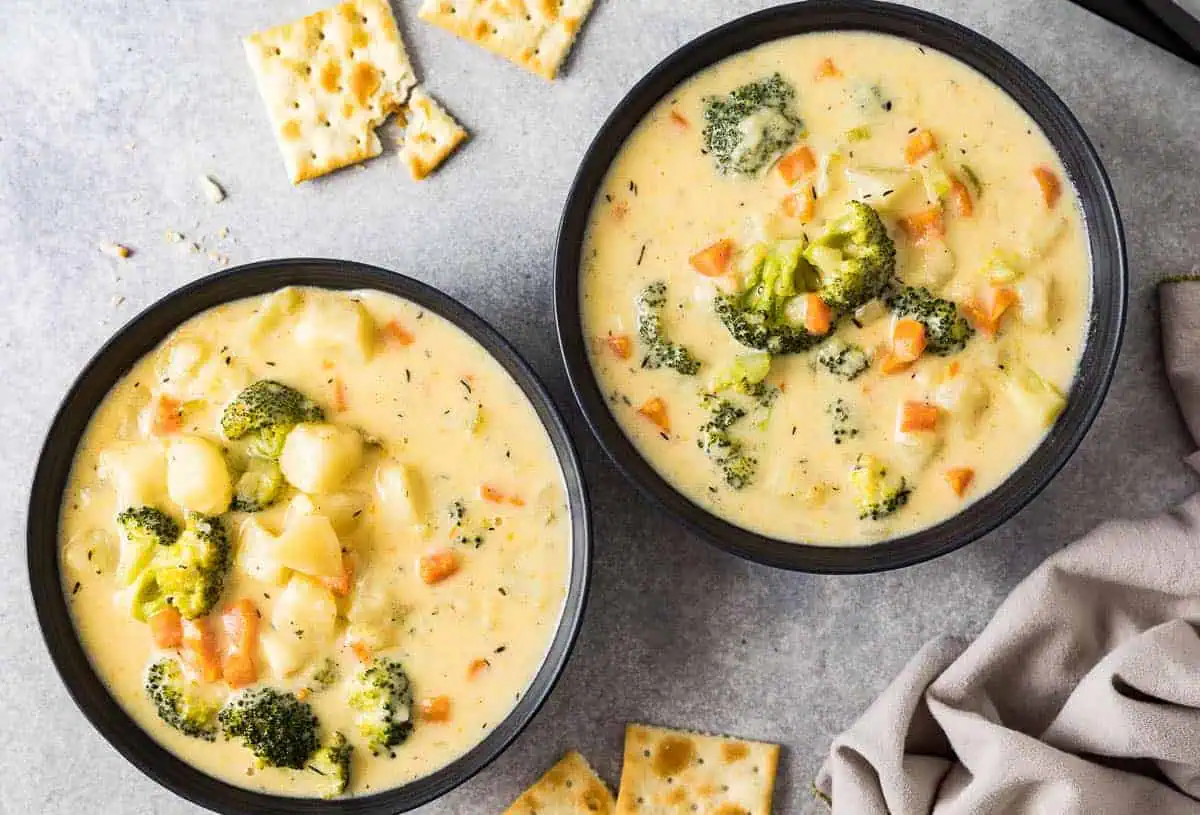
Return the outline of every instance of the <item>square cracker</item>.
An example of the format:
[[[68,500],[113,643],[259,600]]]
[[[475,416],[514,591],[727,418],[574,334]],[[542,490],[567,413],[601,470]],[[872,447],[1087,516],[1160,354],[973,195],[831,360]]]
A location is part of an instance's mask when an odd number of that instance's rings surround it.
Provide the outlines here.
[[[614,804],[612,796],[605,784],[599,779],[582,755],[575,751],[570,751],[517,799],[503,815],[612,815]]]
[[[779,754],[779,745],[706,735],[630,723],[626,730],[624,760],[616,813],[624,815],[769,815]]]
[[[419,12],[419,18],[445,29],[466,40],[479,45],[552,81],[572,46],[578,31],[591,9],[594,0],[425,0]]]
[[[387,0],[350,0],[295,21],[250,35],[243,43],[292,182],[298,183],[380,154],[382,148],[374,129],[401,106],[417,82]]]
[[[413,90],[407,103],[401,111],[404,141],[399,153],[401,160],[407,165],[414,180],[421,180],[438,167],[467,137],[466,131],[419,86]]]

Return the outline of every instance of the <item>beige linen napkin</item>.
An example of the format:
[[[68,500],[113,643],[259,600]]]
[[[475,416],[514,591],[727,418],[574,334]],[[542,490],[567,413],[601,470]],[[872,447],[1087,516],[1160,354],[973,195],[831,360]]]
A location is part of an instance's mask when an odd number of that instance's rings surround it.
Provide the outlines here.
[[[926,645],[885,692],[849,730],[836,738],[817,780],[817,793],[832,800],[833,815],[1198,815],[1200,811],[1200,495],[1155,519],[1108,523],[1047,560],[1013,591],[978,638],[969,645],[944,637]],[[1200,282],[1165,282],[1160,289],[1164,351],[1170,379],[1191,432],[1200,444]]]

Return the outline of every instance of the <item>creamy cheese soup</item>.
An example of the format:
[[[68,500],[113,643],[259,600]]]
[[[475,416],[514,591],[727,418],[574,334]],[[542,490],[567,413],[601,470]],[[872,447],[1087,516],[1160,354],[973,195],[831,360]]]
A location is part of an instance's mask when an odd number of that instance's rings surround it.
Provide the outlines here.
[[[613,414],[635,446],[661,475],[695,503],[732,523],[776,538],[822,544],[863,544],[912,532],[944,520],[999,485],[1035,448],[1063,409],[1084,343],[1090,303],[1090,262],[1079,202],[1049,141],[1018,105],[984,77],[950,57],[897,38],[839,31],[775,41],[721,62],[680,85],[656,106],[622,146],[594,202],[581,260],[581,309],[592,367]]]
[[[77,452],[62,511],[62,572],[75,626],[95,669],[122,707],[161,744],[200,770],[241,787],[292,796],[336,795],[348,768],[347,794],[369,794],[425,776],[473,747],[508,714],[540,667],[559,620],[570,563],[569,522],[561,473],[548,437],[520,388],[482,347],[450,323],[408,301],[382,293],[288,289],[210,309],[188,321],[130,370],[101,402]]]

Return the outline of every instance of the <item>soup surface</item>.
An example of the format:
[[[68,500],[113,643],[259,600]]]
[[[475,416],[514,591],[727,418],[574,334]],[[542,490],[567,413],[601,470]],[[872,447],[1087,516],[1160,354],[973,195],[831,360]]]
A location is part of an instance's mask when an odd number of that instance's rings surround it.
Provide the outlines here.
[[[1063,408],[1084,343],[1090,302],[1090,263],[1079,203],[1047,138],[1011,98],[965,64],[907,41],[868,33],[835,32],[781,39],[730,58],[693,77],[665,97],[635,129],[613,162],[592,209],[581,261],[581,310],[593,369],[614,416],[646,460],[693,502],[739,526],[777,538],[824,544],[866,544],[929,527],[998,486],[1036,447]]]
[[[116,699],[148,733],[191,765],[238,786],[292,796],[338,795],[338,761],[312,747],[333,745],[340,732],[352,747],[347,794],[367,794],[423,777],[469,750],[506,716],[532,680],[556,631],[570,564],[570,530],[561,472],[549,439],[521,389],[483,348],[450,323],[410,302],[382,293],[288,289],[220,306],[191,319],[133,367],[100,404],[77,453],[61,517],[64,588],[84,649]],[[151,665],[159,665],[157,697],[145,688]],[[282,710],[264,734],[240,736]],[[230,547],[227,563],[220,556],[222,530]]]

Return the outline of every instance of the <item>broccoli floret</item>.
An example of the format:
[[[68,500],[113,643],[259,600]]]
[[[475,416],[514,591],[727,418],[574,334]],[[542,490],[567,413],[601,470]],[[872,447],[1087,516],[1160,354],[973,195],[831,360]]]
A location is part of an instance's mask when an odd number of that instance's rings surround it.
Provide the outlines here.
[[[387,752],[407,739],[413,728],[412,706],[413,698],[409,679],[400,662],[386,657],[378,657],[366,668],[354,677],[353,686],[348,699],[349,706],[358,712],[357,722],[361,735],[366,739],[373,754]]]
[[[259,456],[270,459],[278,458],[287,435],[297,423],[324,421],[324,412],[316,403],[295,389],[271,380],[260,380],[245,389],[226,406],[221,419],[222,432],[230,441],[249,436],[252,440],[251,447]]]
[[[337,731],[331,739],[310,757],[307,769],[322,777],[322,798],[333,798],[343,793],[348,786],[353,748],[343,733]]]
[[[175,607],[185,619],[193,619],[208,614],[220,597],[230,560],[230,543],[221,519],[188,512],[183,531],[175,542],[158,550],[138,579],[132,597],[132,608],[135,619],[147,620],[167,605]]]
[[[796,91],[778,72],[771,76],[739,87],[725,96],[711,96],[704,99],[704,128],[702,134],[705,152],[711,155],[719,172],[755,175],[773,163],[795,140],[803,131],[803,123],[792,111]]]
[[[853,381],[870,368],[870,357],[864,349],[857,345],[835,337],[822,345],[818,351],[816,356],[818,363],[827,369],[831,374],[844,381]]]
[[[117,572],[118,578],[123,585],[128,585],[141,575],[154,557],[160,546],[169,546],[179,537],[180,529],[177,522],[161,510],[148,506],[126,508],[115,517],[123,538]]]
[[[217,721],[218,705],[201,697],[186,679],[177,661],[171,658],[164,658],[151,664],[147,669],[144,681],[144,690],[163,722],[186,735],[213,742],[217,731]]]
[[[647,350],[641,364],[643,368],[652,369],[668,367],[683,375],[695,375],[701,365],[689,350],[667,338],[663,316],[666,305],[666,284],[660,280],[649,284],[640,292],[636,300],[636,320],[639,337]]]
[[[180,528],[177,522],[161,510],[147,506],[127,508],[118,514],[116,520],[122,531],[132,543],[168,546],[180,536]]]
[[[850,472],[850,480],[857,493],[856,500],[860,520],[879,520],[892,514],[905,505],[910,497],[911,491],[903,477],[896,479],[889,478],[888,470],[878,459],[869,455],[860,455]]]
[[[859,430],[852,417],[850,407],[844,399],[839,397],[833,400],[827,407],[826,411],[830,416],[833,441],[835,445],[841,445],[845,441],[858,436]]]
[[[230,698],[220,710],[218,718],[227,738],[239,738],[246,747],[251,750],[262,766],[302,769],[317,747],[319,723],[310,705],[292,694],[269,687],[261,687],[240,692]]]
[[[237,482],[231,507],[234,511],[245,512],[258,512],[275,503],[283,492],[284,480],[280,467],[274,460],[257,457],[253,457]]]
[[[746,415],[746,410],[728,400],[707,394],[704,400],[710,412],[710,419],[699,428],[697,439],[698,447],[719,467],[726,483],[733,489],[742,489],[752,481],[757,468],[757,460],[746,454],[743,443],[728,432],[732,426]]]
[[[850,201],[845,212],[829,224],[823,233],[805,249],[804,256],[819,272],[821,281],[820,296],[836,312],[849,312],[863,305],[880,294],[893,276],[895,269],[895,246],[879,216],[874,209],[859,201]]]
[[[772,245],[757,244],[748,250],[742,262],[742,291],[737,295],[719,294],[714,301],[715,313],[735,340],[745,346],[776,355],[800,353],[808,350],[824,340],[824,336],[811,334],[799,323],[790,319],[788,305],[797,295],[814,289],[817,283],[815,270],[803,259],[804,242],[786,239]]]
[[[903,286],[887,295],[886,302],[897,318],[908,318],[923,323],[926,335],[926,351],[932,354],[945,356],[961,351],[974,334],[974,329],[966,318],[960,314],[955,303],[938,297],[925,288]]]

